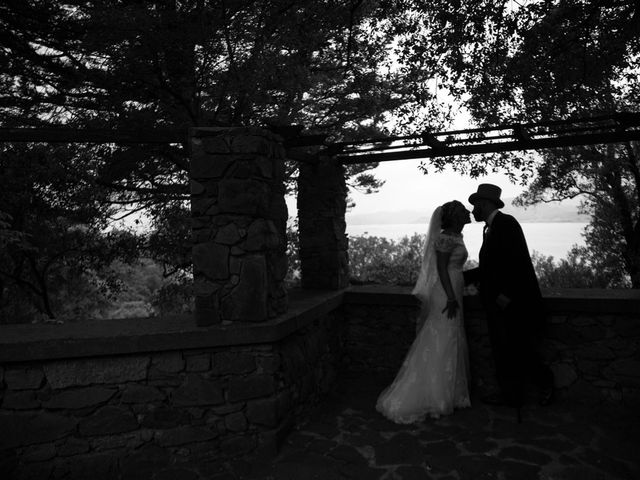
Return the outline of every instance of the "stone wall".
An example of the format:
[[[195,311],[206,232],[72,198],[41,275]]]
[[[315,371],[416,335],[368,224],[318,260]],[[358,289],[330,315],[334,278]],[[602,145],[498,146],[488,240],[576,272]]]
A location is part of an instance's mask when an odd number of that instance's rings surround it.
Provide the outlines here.
[[[370,372],[376,374],[393,375],[398,371],[415,336],[415,323],[419,308],[414,305],[361,305],[348,303],[343,307],[345,318],[348,318],[347,327],[345,361],[346,367],[354,371]]]
[[[0,367],[0,470],[5,478],[135,479],[156,478],[210,478],[225,472],[225,463],[237,457],[267,459],[275,455],[278,444],[300,415],[330,389],[335,378],[343,345],[342,323],[332,312],[321,316],[277,342],[252,345],[189,349],[112,356],[3,363]]]
[[[196,128],[191,133],[191,174],[194,288],[197,325],[209,325],[225,321],[261,322],[285,312],[287,307],[287,296],[284,280],[287,269],[286,246],[286,224],[288,216],[284,195],[284,151],[278,137],[264,130],[248,128]]]
[[[557,386],[571,394],[575,400],[586,401],[595,397],[600,397],[613,401],[621,401],[629,405],[640,406],[640,314],[615,314],[579,312],[557,312],[551,317],[543,352],[555,372]]]
[[[631,290],[625,299],[624,293],[585,290],[579,293],[571,292],[575,297],[545,298],[550,315],[541,347],[543,356],[553,369],[560,397],[582,402],[612,401],[640,407],[640,315],[640,295]],[[387,287],[355,288],[345,296],[344,315],[348,319],[347,356],[350,368],[363,372],[381,372],[392,375],[397,371],[415,335],[415,320],[418,313],[418,306],[407,289]],[[495,388],[496,384],[485,316],[476,297],[468,297],[465,302],[465,326],[469,348],[473,389],[486,391]]]
[[[549,317],[540,346],[540,351],[544,361],[551,366],[555,376],[555,383],[561,396],[580,402],[609,401],[622,402],[628,405],[640,406],[640,318],[636,315],[625,313],[613,314],[594,312],[556,312]],[[487,327],[482,311],[472,309],[466,319],[466,324],[474,382],[481,387],[495,385]]]
[[[52,479],[57,478],[213,478],[224,473],[229,461],[272,458],[283,435],[330,389],[344,365],[361,374],[395,375],[413,338],[418,305],[406,287],[353,287],[340,292],[291,291],[289,311],[277,319],[254,324],[215,325],[205,328],[195,326],[189,317],[128,320],[65,325],[0,325],[0,471],[8,478]],[[561,396],[574,401],[611,401],[640,406],[640,320],[638,316],[640,292],[623,292],[616,297],[591,290],[575,295],[544,298],[552,314],[545,343],[545,355],[552,364]],[[473,388],[491,387],[493,372],[484,318],[476,298],[465,299],[465,324],[470,348]]]

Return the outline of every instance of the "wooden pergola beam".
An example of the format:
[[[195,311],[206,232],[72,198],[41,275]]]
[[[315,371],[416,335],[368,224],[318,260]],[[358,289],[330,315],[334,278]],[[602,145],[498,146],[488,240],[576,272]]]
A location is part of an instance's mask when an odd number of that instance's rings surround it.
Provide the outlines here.
[[[64,127],[56,127],[44,128],[34,127],[32,128],[0,128],[0,142],[64,143],[105,143],[128,144],[143,144],[147,143],[158,144],[186,143],[188,139],[189,129],[156,129],[134,130],[84,129],[75,129]],[[299,147],[323,145],[328,135],[308,135],[289,138],[285,137],[284,141],[285,147]]]
[[[180,129],[126,130],[91,129],[75,129],[63,127],[54,128],[0,128],[0,142],[31,142],[54,143],[116,143],[133,144],[154,143],[159,144],[182,143],[186,142],[188,138],[188,129]]]
[[[299,126],[267,127],[282,136],[285,148],[316,146],[324,147],[327,153],[343,164],[353,164],[412,159],[556,148],[583,145],[615,143],[640,140],[640,112],[622,112],[606,116],[522,124],[507,124],[498,126],[439,132],[426,131],[421,134],[401,137],[395,136],[347,142],[327,142],[327,135],[301,135],[303,128]],[[155,144],[188,143],[189,128],[130,130],[87,129],[75,129],[62,126],[45,128],[0,128],[0,142],[84,143]]]
[[[477,154],[493,153],[509,151],[546,149],[572,146],[617,143],[631,141],[640,141],[640,130],[629,130],[623,131],[563,136],[537,139],[533,138],[518,140],[494,141],[483,143],[449,146],[444,145],[436,148],[422,146],[407,147],[407,150],[386,152],[374,151],[360,153],[353,151],[335,154],[335,159],[344,164],[357,164],[398,160],[403,160]]]

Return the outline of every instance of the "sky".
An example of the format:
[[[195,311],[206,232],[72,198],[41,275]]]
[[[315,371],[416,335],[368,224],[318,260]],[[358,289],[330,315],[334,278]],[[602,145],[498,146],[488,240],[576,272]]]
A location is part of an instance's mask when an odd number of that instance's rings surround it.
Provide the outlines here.
[[[468,197],[477,190],[477,186],[481,183],[494,183],[502,188],[502,198],[514,197],[522,193],[523,187],[511,183],[505,174],[494,174],[474,179],[449,170],[441,173],[430,171],[428,175],[424,175],[418,168],[420,160],[382,161],[374,171],[378,177],[387,180],[378,193],[364,194],[351,191],[351,198],[357,203],[350,213],[372,213],[380,211],[419,210],[423,207],[426,212],[430,212],[439,205],[451,200],[458,200],[469,206]]]
[[[350,190],[350,196],[356,205],[347,213],[347,217],[359,214],[367,214],[379,212],[392,212],[405,210],[424,211],[426,215],[430,214],[437,206],[454,199],[463,202],[469,209],[468,197],[477,190],[477,186],[481,183],[493,183],[502,188],[501,198],[508,198],[518,196],[525,188],[512,184],[505,174],[493,174],[475,179],[448,170],[441,173],[431,172],[425,176],[418,167],[420,159],[406,160],[380,162],[378,167],[373,171],[377,177],[386,181],[377,193],[365,194]],[[290,215],[294,215],[296,210],[295,198],[288,198],[287,202]]]

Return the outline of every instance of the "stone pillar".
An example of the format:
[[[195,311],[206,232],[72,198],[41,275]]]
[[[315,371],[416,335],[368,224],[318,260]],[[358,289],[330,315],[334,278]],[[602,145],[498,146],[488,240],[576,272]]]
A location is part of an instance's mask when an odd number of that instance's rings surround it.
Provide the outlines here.
[[[329,157],[319,156],[317,162],[300,164],[298,183],[299,253],[301,264],[302,284],[303,288],[340,289],[349,286],[348,254],[348,244],[345,219],[347,190],[344,177],[344,169],[342,165],[332,162]]]
[[[278,137],[269,132],[254,128],[194,128],[191,133],[191,193],[195,308],[197,324],[202,326],[225,322],[261,322],[285,312],[287,308],[287,296],[284,281],[287,269],[286,244],[286,225],[288,214],[284,196],[284,150]]]

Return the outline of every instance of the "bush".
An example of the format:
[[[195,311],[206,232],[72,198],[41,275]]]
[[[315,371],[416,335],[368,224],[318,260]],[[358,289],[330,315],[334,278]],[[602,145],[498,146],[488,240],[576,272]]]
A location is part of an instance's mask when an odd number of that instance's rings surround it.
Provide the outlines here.
[[[424,239],[422,235],[415,234],[410,237],[405,236],[397,242],[383,237],[367,236],[357,236],[349,238],[349,254],[350,272],[352,283],[371,283],[405,285],[412,285],[416,282],[420,267]]]
[[[595,268],[590,262],[587,250],[583,247],[574,246],[569,252],[567,258],[557,261],[551,256],[546,256],[534,251],[532,255],[532,260],[541,288],[630,288],[631,283],[629,278],[621,278],[617,275],[612,276],[608,271]]]
[[[407,286],[413,286],[417,280],[422,259],[424,244],[424,235],[416,234],[410,237],[406,236],[397,241],[391,240],[384,237],[368,236],[359,236],[349,237],[349,250],[350,280],[352,284],[391,284]],[[300,261],[298,253],[298,234],[295,224],[288,227],[287,232],[288,245],[287,252],[289,266],[287,275],[285,280],[288,287],[300,286]],[[465,269],[477,266],[477,262],[467,261]]]
[[[288,288],[299,287],[301,282],[301,270],[299,252],[298,220],[296,216],[292,224],[287,224],[286,234],[287,240],[287,250],[286,252],[288,264],[287,274],[284,281]]]
[[[397,241],[381,237],[358,236],[349,238],[349,253],[351,282],[358,284],[366,283],[389,284],[413,286],[417,280],[421,264],[424,246],[424,235],[415,234],[410,237],[406,236]],[[478,262],[468,261],[463,268],[467,269],[476,266]]]
[[[419,271],[423,248],[424,236],[417,234],[395,241],[380,237],[358,236],[349,238],[349,254],[352,283],[359,284],[368,283],[406,285],[415,285]],[[551,256],[546,256],[533,251],[532,260],[542,288],[612,288],[621,287],[605,274],[600,272],[591,265],[583,248],[575,247],[569,252],[568,258],[557,261]],[[469,259],[464,268],[468,269],[477,266],[477,262]]]
[[[102,320],[121,318],[130,318],[151,317],[161,315],[190,313],[194,310],[193,283],[191,275],[174,275],[165,279],[162,266],[152,259],[144,258],[127,264],[117,259],[99,270],[87,270],[81,273],[60,271],[65,280],[58,281],[52,291],[51,300],[57,311],[56,322],[71,322],[91,319]],[[33,306],[33,301],[26,296],[23,291],[11,285],[4,287],[4,300],[0,306],[0,323],[23,323],[51,321]]]

